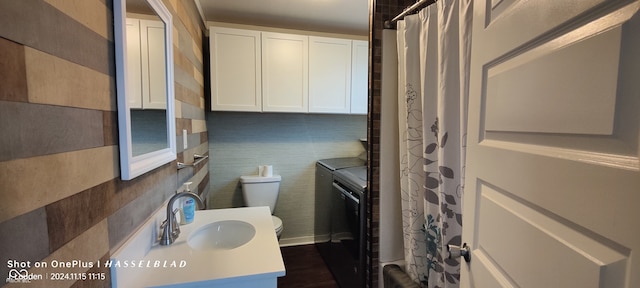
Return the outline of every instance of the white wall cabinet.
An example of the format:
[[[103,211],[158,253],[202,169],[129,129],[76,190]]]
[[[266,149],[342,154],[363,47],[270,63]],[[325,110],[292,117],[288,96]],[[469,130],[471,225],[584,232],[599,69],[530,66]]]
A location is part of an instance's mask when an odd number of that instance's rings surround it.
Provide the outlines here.
[[[358,40],[353,40],[352,47],[352,67],[351,90],[351,114],[368,114],[368,79],[369,57],[369,50],[368,41]]]
[[[130,108],[139,109],[166,109],[166,69],[164,65],[165,51],[165,43],[164,39],[165,35],[164,24],[162,21],[128,18],[126,22],[127,46],[127,96]]]
[[[262,72],[261,33],[257,31],[217,27],[210,27],[211,75],[211,109],[217,111],[262,111]]]
[[[320,37],[295,34],[270,32],[210,26],[211,79],[211,110],[216,111],[318,113],[366,114],[368,97],[368,42],[341,38]]]
[[[308,106],[308,37],[303,35],[299,35],[279,33],[263,32],[262,35],[262,111],[269,112],[294,112],[305,113],[309,111]]]
[[[309,37],[309,112],[318,113],[350,113],[351,73],[351,66],[352,40],[344,39],[321,37]]]

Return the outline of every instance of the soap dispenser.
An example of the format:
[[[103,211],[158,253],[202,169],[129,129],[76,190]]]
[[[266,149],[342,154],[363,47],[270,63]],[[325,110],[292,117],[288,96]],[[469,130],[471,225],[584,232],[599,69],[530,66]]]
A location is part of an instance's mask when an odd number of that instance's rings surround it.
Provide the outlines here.
[[[183,197],[181,208],[180,210],[181,214],[181,224],[183,225],[188,224],[193,222],[195,215],[195,200],[189,197]],[[183,185],[183,192],[191,192],[190,188],[189,186],[193,183],[189,182],[185,182]]]

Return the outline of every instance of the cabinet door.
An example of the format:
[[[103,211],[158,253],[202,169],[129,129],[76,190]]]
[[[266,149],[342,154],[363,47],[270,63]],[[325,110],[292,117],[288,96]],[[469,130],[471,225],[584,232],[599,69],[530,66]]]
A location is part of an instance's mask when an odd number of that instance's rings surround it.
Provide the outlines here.
[[[140,20],[140,43],[142,63],[142,109],[166,109],[167,91],[165,59],[166,55],[165,48],[165,30],[163,21],[147,20]]]
[[[262,106],[261,97],[261,65],[260,32],[256,31],[216,27],[210,27],[211,81],[211,109],[215,111],[261,111]]]
[[[318,113],[350,113],[351,71],[351,52],[352,40],[320,37],[309,37],[309,112]]]
[[[308,36],[277,33],[272,33],[262,32],[262,105],[263,111],[276,112],[308,112]]]
[[[126,78],[127,100],[129,108],[140,109],[142,108],[142,72],[140,40],[140,20],[136,19],[128,18],[126,20],[126,42],[127,51],[126,58],[127,56]]]
[[[368,114],[368,76],[369,54],[368,41],[357,40],[353,40],[352,55],[352,72],[351,95],[351,114]]]

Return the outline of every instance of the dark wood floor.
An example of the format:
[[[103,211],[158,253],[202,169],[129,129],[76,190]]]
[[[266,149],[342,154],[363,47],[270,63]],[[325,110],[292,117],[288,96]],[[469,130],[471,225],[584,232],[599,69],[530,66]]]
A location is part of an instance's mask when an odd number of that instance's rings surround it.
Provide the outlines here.
[[[278,278],[278,288],[336,288],[338,286],[327,266],[316,249],[314,245],[301,245],[281,248],[283,259],[285,264],[286,276]]]

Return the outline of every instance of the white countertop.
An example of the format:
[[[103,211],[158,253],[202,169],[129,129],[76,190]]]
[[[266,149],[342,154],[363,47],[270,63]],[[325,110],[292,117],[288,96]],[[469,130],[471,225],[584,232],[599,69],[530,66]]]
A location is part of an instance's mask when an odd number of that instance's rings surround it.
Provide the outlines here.
[[[194,287],[204,285],[214,286],[216,283],[222,285],[245,281],[252,281],[268,278],[276,279],[285,275],[285,268],[268,207],[247,207],[196,211],[194,222],[180,226],[181,231],[180,235],[173,244],[166,246],[150,244],[155,236],[153,232],[154,219],[147,222],[153,222],[141,229],[117,251],[112,255],[112,281],[113,287],[154,287],[168,285],[178,287]],[[231,250],[194,250],[187,244],[187,240],[192,232],[205,225],[222,220],[241,220],[252,224],[256,230],[254,238],[246,244]],[[115,267],[118,263],[121,267]]]

